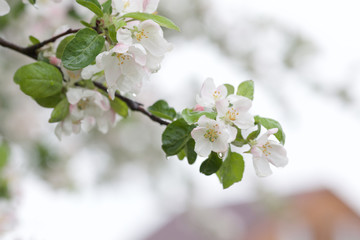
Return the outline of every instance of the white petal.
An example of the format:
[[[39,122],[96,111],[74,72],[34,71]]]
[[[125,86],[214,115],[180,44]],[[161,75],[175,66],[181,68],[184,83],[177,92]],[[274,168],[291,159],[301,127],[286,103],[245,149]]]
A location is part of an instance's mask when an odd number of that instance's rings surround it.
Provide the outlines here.
[[[252,101],[249,99],[245,97],[236,95],[232,95],[228,97],[228,98],[231,104],[232,103],[234,108],[239,111],[244,111],[244,112],[248,111],[251,107],[252,105]]]
[[[89,65],[83,69],[81,73],[81,77],[84,79],[91,79],[93,75],[101,71],[101,69],[95,64],[93,65]]]
[[[96,119],[94,117],[88,116],[84,118],[81,125],[82,129],[86,132],[90,131],[95,125],[96,123]]]
[[[268,150],[270,154],[267,157],[267,158],[274,166],[279,167],[283,167],[287,165],[288,163],[287,153],[284,147],[280,144],[274,143],[271,141]]]
[[[195,149],[194,149],[197,154],[202,157],[206,157],[210,154],[212,150],[211,145],[209,141],[197,141],[199,142],[195,142]]]
[[[204,82],[202,86],[200,94],[202,98],[209,99],[213,99],[213,94],[216,88],[215,87],[214,80],[211,78],[207,78]]]
[[[143,3],[143,12],[150,13],[154,13],[156,10],[158,6],[159,0],[144,0]]]
[[[218,86],[216,90],[218,90],[220,93],[218,99],[219,100],[226,98],[227,94],[227,88],[223,85],[219,85],[221,86]]]
[[[10,7],[6,1],[4,0],[0,0],[0,16],[2,16],[8,14],[10,11]]]
[[[196,141],[194,142],[201,141],[203,138],[204,140],[204,135],[206,131],[206,128],[204,127],[197,127],[193,129],[191,133],[192,138]]]
[[[55,130],[55,134],[60,141],[61,141],[62,131],[62,122],[59,122],[56,127]]]
[[[168,51],[171,49],[171,44],[168,43],[163,37],[163,33],[161,28],[158,24],[151,20],[145,20],[147,21],[143,21],[140,25],[140,29],[143,30],[146,36],[141,38],[140,43],[152,54],[156,56],[162,56]]]
[[[262,158],[254,158],[253,156],[253,163],[257,176],[262,177],[266,177],[271,175],[272,173],[269,162],[266,159]]]
[[[128,29],[126,29],[120,28],[117,32],[116,38],[119,44],[123,45],[128,47],[132,45],[132,41],[133,41],[131,33],[132,32]]]
[[[70,88],[66,93],[67,98],[69,103],[74,105],[78,103],[81,99],[83,96],[83,91],[82,89],[74,88]]]
[[[247,129],[253,127],[254,127],[254,118],[250,113],[244,112],[239,112],[239,114],[234,122],[235,125],[241,129]]]
[[[216,109],[218,113],[218,117],[224,117],[226,114],[228,110],[229,104],[227,100],[225,99],[223,99],[219,101],[216,101]]]
[[[237,133],[237,129],[235,127],[228,125],[227,124],[227,129],[229,133],[229,140],[228,142],[230,143],[236,139]]]
[[[211,148],[213,149],[211,150],[218,153],[225,152],[228,150],[229,143],[228,145],[228,139],[230,138],[226,137],[219,137],[219,138],[215,140],[212,144]]]
[[[265,133],[258,138],[257,143],[258,146],[261,146],[267,143],[269,137],[277,132],[279,130],[276,128],[272,128],[274,129],[270,129]]]

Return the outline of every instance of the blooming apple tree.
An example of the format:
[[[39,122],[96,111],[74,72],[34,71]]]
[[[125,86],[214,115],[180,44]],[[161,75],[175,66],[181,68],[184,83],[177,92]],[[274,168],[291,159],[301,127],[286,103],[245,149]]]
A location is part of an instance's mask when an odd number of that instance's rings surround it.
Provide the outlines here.
[[[55,133],[60,141],[65,136],[83,131],[87,132],[94,128],[105,134],[118,123],[119,119],[128,117],[129,111],[138,111],[166,128],[162,135],[162,148],[167,156],[176,156],[181,160],[186,157],[189,164],[193,164],[198,158],[203,161],[200,167],[200,172],[206,175],[216,174],[225,189],[242,179],[244,168],[244,154],[252,155],[253,163],[257,175],[261,177],[269,176],[272,172],[270,166],[283,167],[289,162],[284,148],[285,134],[280,124],[273,119],[255,116],[250,113],[254,94],[254,81],[243,81],[237,88],[229,84],[215,85],[214,80],[210,78],[206,79],[201,89],[200,94],[196,96],[197,105],[178,112],[165,101],[160,99],[148,108],[136,101],[136,95],[141,91],[144,81],[159,70],[163,59],[172,46],[164,37],[162,28],[180,30],[171,20],[155,13],[159,0],[109,0],[105,1],[91,0],[77,0],[75,1],[95,14],[90,22],[81,21],[85,28],[60,30],[51,38],[41,41],[31,36],[32,45],[23,48],[1,38],[0,45],[18,52],[34,59],[33,63],[20,67],[14,75],[14,82],[19,85],[21,91],[30,97],[42,107],[53,109],[48,122],[56,124]],[[11,9],[5,0],[0,0],[0,15],[6,15]],[[28,4],[36,4],[35,0],[28,0]],[[268,130],[260,136],[262,129]]]

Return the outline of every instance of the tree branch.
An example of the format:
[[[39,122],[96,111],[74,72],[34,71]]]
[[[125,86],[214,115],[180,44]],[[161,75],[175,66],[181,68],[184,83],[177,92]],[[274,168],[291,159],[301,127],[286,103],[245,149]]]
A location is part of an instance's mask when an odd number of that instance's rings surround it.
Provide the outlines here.
[[[75,33],[81,29],[68,29],[68,30],[49,39],[43,41],[37,44],[24,48],[7,41],[0,37],[0,46],[10,49],[37,60],[37,50],[49,43],[56,41],[59,38],[68,34]],[[137,102],[123,96],[115,92],[115,96],[126,103],[129,108],[133,111],[137,111],[147,116],[152,120],[159,123],[161,125],[167,125],[170,123],[152,114],[144,108],[143,104]],[[107,92],[107,88],[102,84],[97,82],[93,82],[96,87],[106,92]]]
[[[54,42],[61,37],[62,37],[69,34],[78,32],[81,29],[68,29],[68,30],[53,37],[43,41],[37,44],[32,45],[28,47],[24,48],[7,41],[0,37],[0,46],[11,49],[22,54],[34,59],[37,60],[37,50],[49,43]]]
[[[139,103],[121,95],[116,92],[114,96],[125,102],[129,108],[133,111],[137,111],[147,116],[152,120],[159,123],[161,125],[169,125],[169,122],[165,121],[162,119],[152,114],[144,108],[143,104]],[[107,88],[102,84],[94,81],[95,82],[93,82],[96,87],[102,90],[107,92]]]

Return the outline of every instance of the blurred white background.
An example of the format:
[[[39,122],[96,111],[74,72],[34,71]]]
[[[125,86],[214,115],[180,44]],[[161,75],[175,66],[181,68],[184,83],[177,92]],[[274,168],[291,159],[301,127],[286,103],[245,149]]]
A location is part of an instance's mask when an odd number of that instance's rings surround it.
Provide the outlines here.
[[[178,110],[194,105],[196,95],[206,77],[214,77],[216,84],[230,83],[236,85],[245,80],[251,79],[255,80],[255,96],[251,113],[279,120],[287,136],[286,147],[290,161],[288,166],[283,169],[274,169],[271,177],[261,179],[256,177],[250,156],[245,156],[246,166],[243,181],[224,191],[216,176],[207,177],[199,173],[200,159],[192,166],[175,158],[166,159],[160,148],[162,127],[134,112],[130,119],[119,122],[117,131],[106,136],[96,133],[68,137],[59,142],[52,133],[55,127],[47,123],[50,112],[39,107],[27,97],[22,94],[12,80],[12,75],[16,69],[30,60],[6,49],[0,48],[1,81],[0,100],[0,134],[10,142],[12,153],[10,170],[13,182],[14,196],[12,203],[3,205],[5,210],[11,209],[8,219],[10,225],[3,235],[3,239],[41,239],[85,239],[89,240],[108,239],[134,240],[142,239],[177,214],[188,209],[219,206],[257,199],[260,191],[270,192],[280,196],[307,190],[325,187],[335,192],[360,213],[360,193],[357,186],[360,177],[358,171],[360,157],[357,137],[360,133],[360,97],[359,70],[360,65],[359,2],[354,0],[340,1],[300,1],[228,0],[224,1],[206,0],[187,1],[161,0],[158,12],[167,16],[179,24],[182,32],[164,32],[175,48],[165,58],[161,69],[145,86],[138,100],[148,106],[159,99],[164,99]],[[74,20],[69,21],[64,8],[71,5],[71,0],[56,4],[51,1],[39,1],[38,10],[29,5],[21,17],[0,31],[1,36],[23,45],[27,44],[27,35],[33,35],[45,39],[66,20],[69,26],[74,26]],[[35,157],[28,155],[39,144],[51,149],[59,160],[51,166],[41,167],[41,163],[33,164]],[[76,8],[76,14],[87,14],[86,9]],[[51,15],[50,21],[43,22]]]

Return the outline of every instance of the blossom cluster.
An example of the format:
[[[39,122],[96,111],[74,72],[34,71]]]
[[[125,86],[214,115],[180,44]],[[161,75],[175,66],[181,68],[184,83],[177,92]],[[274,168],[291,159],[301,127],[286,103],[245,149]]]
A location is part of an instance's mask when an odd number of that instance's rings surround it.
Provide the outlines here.
[[[53,44],[40,49],[40,55],[50,63],[61,70],[63,79],[62,83],[63,87],[58,89],[67,99],[66,103],[61,102],[54,108],[54,113],[67,113],[52,118],[49,122],[58,122],[55,132],[59,140],[64,135],[76,134],[82,130],[88,131],[95,127],[105,134],[116,122],[116,115],[111,104],[115,99],[116,92],[131,98],[140,92],[144,81],[148,80],[152,73],[156,73],[160,68],[161,63],[166,53],[172,49],[172,45],[164,38],[163,31],[156,19],[162,18],[162,26],[171,21],[155,14],[159,0],[108,0],[101,5],[96,0],[92,3],[97,3],[96,20],[86,28],[80,30],[75,34],[58,38]],[[91,84],[84,87],[84,81],[90,82],[95,81],[104,85],[107,90],[107,94],[96,88]],[[0,14],[7,14],[10,9],[6,1],[0,0]],[[54,37],[69,29],[66,25],[56,30]],[[142,14],[140,18],[124,16],[131,13]],[[127,105],[126,108],[120,116],[127,115]],[[26,93],[35,98],[34,93]],[[144,16],[148,19],[140,19]],[[69,109],[58,109],[60,107]]]
[[[220,153],[222,155],[226,154],[231,143],[237,138],[238,134],[241,134],[241,130],[248,130],[254,127],[255,120],[249,111],[251,107],[252,103],[251,99],[240,95],[233,94],[229,94],[225,85],[215,86],[213,79],[208,78],[204,83],[201,89],[201,93],[196,98],[198,105],[193,110],[203,112],[216,112],[216,118],[212,119],[202,115],[196,123],[197,127],[192,130],[191,135],[195,142],[195,151],[199,156],[206,157],[212,152]],[[272,172],[270,168],[270,163],[277,167],[283,167],[287,165],[288,161],[285,148],[281,144],[269,139],[269,137],[278,132],[278,128],[271,128],[263,135],[256,139],[249,139],[248,143],[251,147],[249,152],[252,154],[254,167],[258,176],[262,177],[269,176]]]

